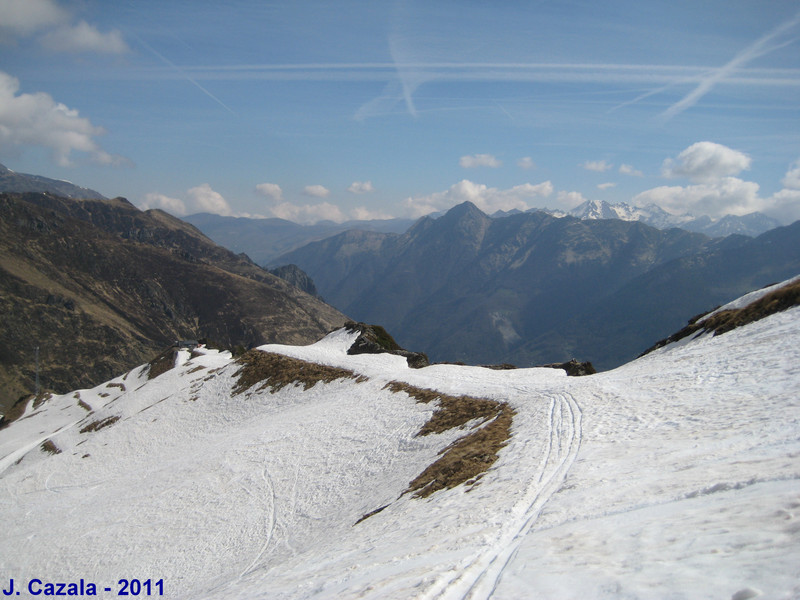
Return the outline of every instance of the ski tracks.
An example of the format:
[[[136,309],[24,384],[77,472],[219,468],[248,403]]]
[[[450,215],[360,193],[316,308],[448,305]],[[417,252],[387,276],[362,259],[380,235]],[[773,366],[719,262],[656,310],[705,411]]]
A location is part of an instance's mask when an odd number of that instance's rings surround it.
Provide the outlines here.
[[[545,505],[561,486],[579,451],[582,433],[581,426],[582,412],[572,396],[566,393],[557,393],[550,399],[547,444],[536,475],[530,480],[524,496],[514,508],[515,515],[503,527],[496,540],[490,547],[460,566],[456,572],[452,571],[438,580],[424,596],[425,600],[484,600],[491,597],[506,567],[511,561],[525,537],[535,524]]]
[[[240,573],[239,578],[240,579],[249,573],[259,562],[262,557],[265,553],[272,539],[276,524],[276,498],[274,486],[267,465],[267,459],[265,456],[262,474],[262,478],[269,491],[269,506],[265,520],[266,526],[265,525],[266,532],[265,539],[258,553],[249,565]]]

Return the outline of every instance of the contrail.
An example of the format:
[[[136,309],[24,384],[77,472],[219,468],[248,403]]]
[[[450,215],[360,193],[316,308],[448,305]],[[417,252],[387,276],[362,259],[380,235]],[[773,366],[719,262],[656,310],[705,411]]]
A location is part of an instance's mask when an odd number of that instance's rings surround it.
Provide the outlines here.
[[[741,51],[726,64],[701,81],[695,89],[679,101],[668,108],[661,116],[664,120],[668,120],[696,103],[713,88],[713,86],[728,77],[733,71],[756,58],[769,53],[794,42],[795,38],[779,44],[768,45],[773,40],[795,26],[800,22],[800,11],[793,18],[783,23]]]
[[[157,51],[138,36],[134,34],[133,36],[141,45],[166,64],[176,70],[179,74],[213,100],[232,114],[236,116],[237,113],[195,80],[188,75],[185,71]]]

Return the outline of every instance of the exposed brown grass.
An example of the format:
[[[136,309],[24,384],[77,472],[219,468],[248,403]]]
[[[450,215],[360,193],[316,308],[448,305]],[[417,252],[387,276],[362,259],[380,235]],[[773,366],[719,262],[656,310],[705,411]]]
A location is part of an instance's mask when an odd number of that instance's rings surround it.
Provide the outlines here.
[[[78,406],[79,406],[88,412],[92,412],[93,409],[87,403],[82,400],[78,400]]]
[[[10,410],[6,411],[0,424],[0,429],[3,429],[21,417],[24,413],[30,401],[31,401],[34,396],[30,395],[28,396],[24,396],[18,399],[12,406]]]
[[[267,389],[273,393],[288,385],[301,383],[306,390],[320,382],[328,383],[341,379],[354,379],[357,383],[367,380],[362,376],[358,376],[350,370],[312,363],[278,354],[256,350],[249,350],[236,360],[243,366],[233,375],[239,379],[233,389],[233,395],[241,394],[257,384],[261,384],[256,391]]]
[[[101,429],[109,426],[115,424],[119,419],[118,415],[111,417],[107,417],[106,419],[98,420],[92,422],[79,430],[80,433],[95,432]]]
[[[42,443],[40,447],[44,452],[55,455],[56,454],[60,454],[61,450],[57,447],[53,441],[48,439]]]
[[[515,412],[507,403],[467,396],[452,396],[427,389],[419,388],[400,382],[390,382],[385,388],[396,393],[402,391],[422,403],[439,402],[438,408],[416,435],[420,436],[443,432],[455,428],[462,427],[471,421],[477,420],[469,433],[451,444],[440,453],[440,457],[411,482],[405,493],[413,493],[414,497],[424,498],[441,489],[451,488],[464,483],[476,483],[497,459],[499,450],[506,444],[511,434],[511,426]]]
[[[429,466],[410,483],[406,493],[413,492],[414,497],[424,498],[441,489],[449,489],[464,483],[476,484],[497,459],[499,450],[505,446],[511,434],[511,426],[515,412],[507,403],[497,403],[498,414],[491,422],[482,427],[478,426],[467,435],[454,442],[442,452],[440,458]]]
[[[106,387],[110,388],[114,387],[119,388],[122,392],[126,391],[126,388],[124,384],[111,382],[106,384]]]
[[[175,359],[175,352],[173,348],[168,348],[152,360],[149,362],[148,380],[151,380],[168,371],[174,367]]]
[[[439,406],[430,419],[417,434],[421,436],[436,433],[441,433],[450,429],[462,426],[471,420],[479,419],[482,423],[495,416],[498,410],[498,402],[466,396],[460,396],[456,397],[426,389],[416,387],[400,382],[391,382],[384,387],[395,393],[403,391],[420,403],[428,403],[438,400]]]
[[[668,338],[660,341],[644,352],[642,356],[666,345],[680,340],[701,331],[711,332],[715,335],[723,334],[737,328],[759,320],[776,313],[783,311],[800,304],[800,280],[773,291],[746,306],[739,309],[733,309],[721,311],[701,321],[702,316],[693,318],[688,325]]]

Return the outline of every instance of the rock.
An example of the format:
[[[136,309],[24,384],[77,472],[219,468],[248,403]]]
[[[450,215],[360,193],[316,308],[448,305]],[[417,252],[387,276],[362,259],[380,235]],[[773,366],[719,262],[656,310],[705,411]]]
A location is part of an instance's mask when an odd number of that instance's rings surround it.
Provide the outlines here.
[[[565,370],[568,376],[582,376],[595,374],[597,372],[591,363],[587,361],[582,363],[574,358],[569,361],[562,363],[556,363],[541,365],[542,367],[551,368],[560,368]]]
[[[348,355],[388,353],[405,357],[410,368],[422,368],[429,365],[428,357],[423,353],[412,352],[401,348],[388,332],[382,327],[378,325],[370,325],[350,321],[344,325],[348,331],[361,333],[348,350]]]

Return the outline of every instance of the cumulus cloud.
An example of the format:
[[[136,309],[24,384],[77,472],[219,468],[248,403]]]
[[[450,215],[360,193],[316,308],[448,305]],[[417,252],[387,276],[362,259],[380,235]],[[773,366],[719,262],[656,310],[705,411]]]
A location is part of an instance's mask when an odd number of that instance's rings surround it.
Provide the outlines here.
[[[782,181],[783,187],[795,190],[800,190],[800,158],[790,166],[790,167]]]
[[[384,220],[393,218],[391,214],[378,210],[369,209],[365,207],[356,207],[351,212],[352,218],[358,220]]]
[[[55,51],[78,53],[87,52],[114,54],[120,54],[128,52],[129,48],[118,30],[113,30],[107,33],[102,33],[93,26],[82,20],[74,25],[64,25],[42,36],[41,43],[45,48]]]
[[[473,155],[462,156],[458,162],[462,168],[470,168],[485,167],[498,168],[502,163],[497,158],[490,154],[477,154]]]
[[[12,39],[41,33],[39,40],[42,46],[52,51],[78,53],[86,52],[118,54],[128,52],[129,48],[122,35],[117,29],[104,34],[94,26],[83,20],[73,23],[70,13],[52,0],[0,0],[0,39],[5,38]]]
[[[316,204],[306,204],[300,205],[287,202],[283,202],[268,209],[273,216],[303,224],[312,224],[324,220],[328,220],[336,222],[342,222],[348,220],[339,207],[327,202],[323,202]]]
[[[283,198],[283,193],[281,188],[278,184],[270,183],[261,183],[256,186],[256,191],[260,194],[275,201],[281,201]]]
[[[703,141],[691,145],[680,153],[676,159],[669,158],[664,161],[661,174],[668,178],[685,177],[694,183],[706,183],[726,177],[738,175],[742,171],[750,168],[751,158],[744,153],[713,142]]]
[[[310,185],[304,187],[303,193],[308,196],[320,198],[324,198],[330,196],[330,190],[321,185]]]
[[[597,188],[603,190],[609,189],[614,187],[618,184],[612,182],[608,182],[606,183],[602,183],[597,185]]]
[[[0,147],[5,149],[35,146],[47,148],[51,151],[54,159],[60,166],[68,166],[72,164],[71,157],[73,151],[86,153],[94,162],[105,165],[120,165],[130,163],[126,158],[109,154],[98,145],[95,138],[104,134],[104,129],[94,125],[86,118],[80,116],[79,112],[55,101],[50,95],[41,92],[32,94],[19,93],[19,80],[5,73],[0,71]]]
[[[0,21],[0,30],[4,30],[8,34],[16,36],[27,36],[46,28],[53,26],[68,20],[68,13],[51,0],[0,0],[0,14],[4,15]]]
[[[800,189],[794,189],[784,188],[769,198],[770,207],[765,212],[770,216],[786,224],[800,220]]]
[[[609,163],[604,160],[600,160],[598,161],[587,161],[581,165],[584,169],[597,172],[604,172],[610,170],[614,165]]]
[[[711,162],[711,166],[706,169],[699,168],[703,181],[692,185],[684,186],[663,186],[644,191],[634,197],[632,203],[640,206],[653,203],[675,214],[688,213],[698,215],[708,215],[716,219],[729,214],[736,215],[743,215],[757,211],[768,215],[784,223],[789,223],[800,219],[800,159],[790,165],[782,181],[785,188],[766,198],[759,196],[759,184],[731,176],[721,177],[709,177],[708,172],[717,173],[734,170],[736,164],[749,166],[749,158],[732,150],[734,159],[739,155],[738,163],[732,159],[726,162],[718,160]],[[701,160],[689,164],[701,164]],[[721,156],[728,155],[722,151]]]
[[[374,187],[370,181],[363,182],[355,181],[347,189],[347,191],[356,194],[362,194],[369,193],[374,191]]]
[[[734,177],[724,177],[711,182],[685,186],[663,186],[648,190],[637,195],[632,199],[633,203],[641,206],[653,203],[675,214],[687,213],[708,215],[715,218],[728,214],[741,215],[763,210],[769,207],[769,202],[758,196],[759,187],[757,183],[744,181]]]
[[[548,181],[535,185],[527,183],[504,190],[493,188],[466,180],[462,180],[445,191],[406,199],[403,204],[405,213],[414,218],[450,208],[465,201],[470,201],[485,213],[490,214],[500,210],[506,211],[514,209],[525,211],[531,208],[529,201],[551,195],[553,191],[552,183]]]
[[[531,157],[522,157],[517,162],[517,166],[523,169],[527,170],[531,170],[536,168],[535,164]]]
[[[634,168],[633,166],[626,164],[621,164],[618,170],[620,174],[638,177],[643,177],[643,172]]]
[[[800,158],[790,165],[782,181],[784,188],[776,193],[768,199],[770,207],[764,212],[784,223],[791,223],[800,219]]]
[[[574,208],[587,201],[587,200],[581,193],[574,191],[569,192],[561,191],[557,195],[557,201],[562,207],[568,210]]]
[[[184,216],[188,214],[186,206],[182,200],[157,193],[147,193],[144,198],[143,202],[139,203],[142,210],[159,209],[163,210],[175,216]]]
[[[192,188],[187,191],[187,207],[193,212],[204,212],[226,216],[230,216],[233,214],[230,206],[223,196],[212,189],[208,183],[204,183],[200,185]]]
[[[207,183],[203,183],[186,191],[186,199],[173,198],[159,193],[147,193],[139,206],[144,210],[158,208],[177,216],[183,216],[202,212],[216,214],[223,216],[232,216],[233,212],[227,200]]]

